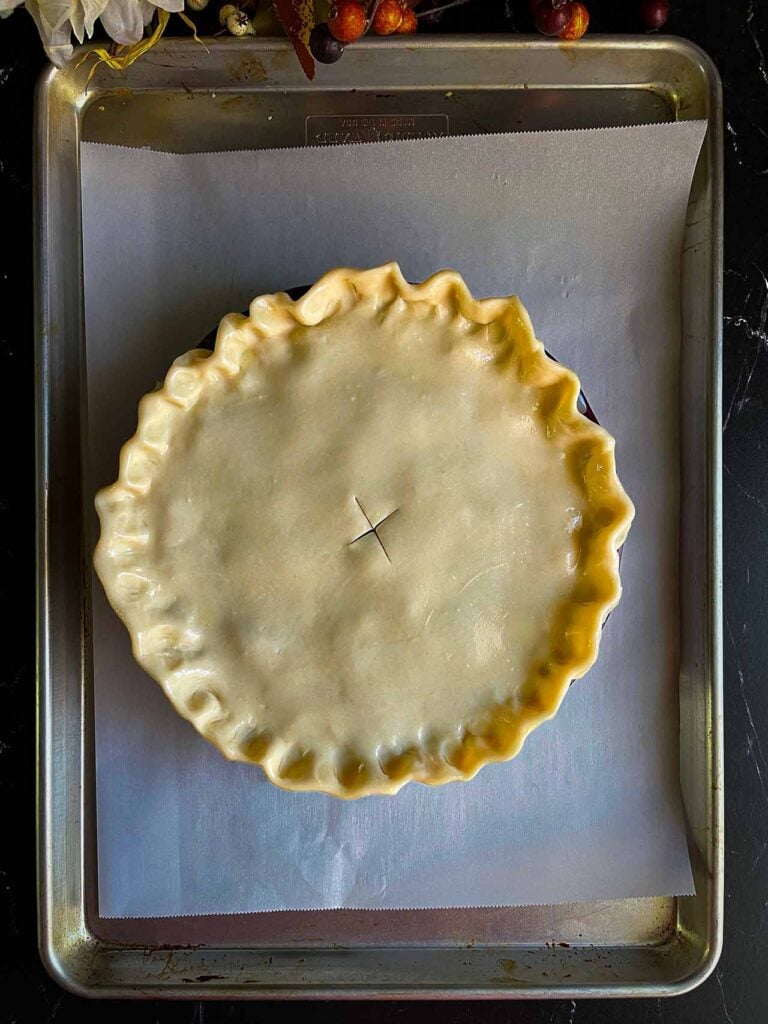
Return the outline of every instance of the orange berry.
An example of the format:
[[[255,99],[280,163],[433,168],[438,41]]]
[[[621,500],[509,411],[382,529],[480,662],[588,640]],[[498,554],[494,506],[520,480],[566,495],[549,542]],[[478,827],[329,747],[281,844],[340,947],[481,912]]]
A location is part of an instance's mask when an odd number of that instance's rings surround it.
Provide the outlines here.
[[[390,35],[397,31],[403,19],[404,13],[403,8],[398,0],[382,0],[379,4],[373,19],[372,26],[374,32],[379,35]]]
[[[418,20],[414,11],[409,7],[404,7],[403,14],[401,22],[397,29],[395,30],[396,34],[411,34],[416,32],[418,28]]]
[[[330,33],[340,42],[346,44],[355,42],[363,35],[366,29],[366,12],[363,4],[356,0],[340,0],[331,7],[327,22]]]
[[[565,29],[559,34],[559,38],[568,41],[574,41],[579,39],[586,33],[589,23],[589,13],[586,7],[580,2],[573,2],[573,12],[570,20]]]

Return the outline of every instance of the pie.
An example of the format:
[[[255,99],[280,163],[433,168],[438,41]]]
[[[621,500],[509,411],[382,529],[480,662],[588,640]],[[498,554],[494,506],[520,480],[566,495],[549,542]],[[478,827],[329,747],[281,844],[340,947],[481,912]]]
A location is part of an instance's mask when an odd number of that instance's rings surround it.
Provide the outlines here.
[[[575,374],[546,355],[518,298],[474,299],[459,274],[444,270],[418,286],[407,283],[395,263],[369,270],[333,269],[295,302],[283,293],[256,298],[248,314],[223,318],[213,352],[196,349],[175,360],[161,388],[141,399],[136,435],[122,449],[118,481],[95,498],[102,529],[93,560],[110,601],[128,628],[137,662],[160,683],[174,707],[228,758],[260,765],[278,787],[350,797],[394,793],[411,780],[434,784],[472,777],[485,763],[513,758],[531,729],[554,715],[571,682],[594,663],[604,621],[621,594],[617,556],[635,512],[616,475],[613,437],[577,410],[580,386]]]

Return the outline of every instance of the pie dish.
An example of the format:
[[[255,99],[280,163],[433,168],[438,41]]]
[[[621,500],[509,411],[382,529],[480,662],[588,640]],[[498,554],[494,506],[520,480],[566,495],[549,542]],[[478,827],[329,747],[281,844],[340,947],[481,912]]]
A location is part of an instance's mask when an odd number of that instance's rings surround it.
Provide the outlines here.
[[[285,292],[256,298],[247,314],[223,318],[213,352],[196,349],[176,359],[160,389],[141,399],[136,435],[122,449],[118,481],[95,498],[102,529],[93,559],[109,600],[128,628],[137,662],[158,681],[177,710],[230,759],[259,764],[277,786],[347,797],[394,793],[410,780],[433,784],[471,778],[485,763],[513,758],[532,729],[554,715],[572,680],[583,675],[596,659],[603,623],[621,595],[617,556],[635,512],[616,475],[612,436],[577,410],[580,387],[575,374],[546,355],[518,298],[474,299],[459,274],[444,270],[419,285],[407,284],[396,263],[368,270],[334,269],[294,302]]]

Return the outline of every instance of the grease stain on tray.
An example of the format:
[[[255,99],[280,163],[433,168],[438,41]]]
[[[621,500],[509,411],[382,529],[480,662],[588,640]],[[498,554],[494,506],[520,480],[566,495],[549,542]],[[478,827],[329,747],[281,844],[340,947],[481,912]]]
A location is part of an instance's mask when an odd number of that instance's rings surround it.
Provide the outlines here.
[[[495,984],[514,985],[529,987],[531,982],[515,976],[514,972],[517,970],[518,964],[514,959],[504,958],[500,958],[497,962],[499,966],[503,971],[503,975],[491,978],[490,981]]]
[[[237,82],[245,81],[260,82],[264,82],[268,80],[268,75],[261,60],[257,57],[252,55],[248,55],[229,63],[227,69],[232,79]]]

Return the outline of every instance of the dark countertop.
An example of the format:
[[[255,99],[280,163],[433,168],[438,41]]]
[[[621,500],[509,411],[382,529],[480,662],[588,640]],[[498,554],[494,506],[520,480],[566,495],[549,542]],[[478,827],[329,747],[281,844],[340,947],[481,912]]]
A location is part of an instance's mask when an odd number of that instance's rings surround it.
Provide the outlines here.
[[[724,953],[716,972],[694,993],[672,1000],[482,1003],[298,1004],[294,1010],[310,1021],[440,1019],[447,1024],[476,1020],[491,1022],[667,1022],[671,1024],[753,1024],[768,1019],[768,692],[764,679],[768,656],[768,416],[768,118],[768,8],[757,0],[675,0],[668,31],[692,39],[712,55],[723,77],[726,125],[726,205],[724,426],[725,696],[726,720],[726,900]],[[140,1024],[275,1020],[292,1011],[279,1003],[90,1003],[65,993],[45,974],[36,951],[34,759],[34,487],[32,211],[31,166],[33,90],[43,59],[32,20],[21,10],[0,24],[0,361],[9,392],[3,405],[5,436],[11,438],[0,493],[2,577],[8,649],[0,679],[0,793],[6,816],[0,850],[0,977],[2,981],[2,1021],[45,1022],[131,1021]],[[527,0],[477,0],[446,15],[442,30],[503,31],[527,24]],[[636,31],[630,1],[590,0],[593,26],[597,31]]]

